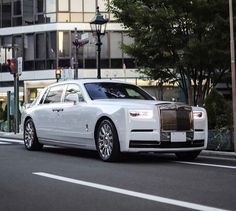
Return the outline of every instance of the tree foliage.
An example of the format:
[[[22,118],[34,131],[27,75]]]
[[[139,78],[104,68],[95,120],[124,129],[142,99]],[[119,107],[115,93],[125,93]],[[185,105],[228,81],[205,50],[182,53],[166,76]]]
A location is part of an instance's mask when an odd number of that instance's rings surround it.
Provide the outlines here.
[[[230,63],[228,5],[228,1],[224,0],[111,0],[109,8],[119,22],[123,23],[124,27],[128,29],[129,35],[134,38],[134,43],[130,45],[123,45],[122,47],[125,52],[135,58],[138,66],[139,70],[154,79],[164,82],[169,82],[178,83],[185,95],[188,103],[196,105],[201,105],[209,91],[213,87],[220,81],[223,75],[229,71]]]

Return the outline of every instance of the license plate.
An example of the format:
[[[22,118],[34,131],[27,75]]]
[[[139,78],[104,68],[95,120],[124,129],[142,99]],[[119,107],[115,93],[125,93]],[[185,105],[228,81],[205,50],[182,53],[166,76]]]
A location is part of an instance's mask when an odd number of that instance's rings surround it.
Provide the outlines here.
[[[186,142],[186,132],[171,132],[171,142]]]

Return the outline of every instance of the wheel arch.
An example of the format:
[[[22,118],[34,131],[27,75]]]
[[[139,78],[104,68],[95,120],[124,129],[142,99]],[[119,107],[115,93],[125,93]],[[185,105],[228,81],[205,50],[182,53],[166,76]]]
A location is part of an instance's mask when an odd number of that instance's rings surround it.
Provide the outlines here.
[[[106,116],[103,116],[99,118],[96,123],[94,131],[94,141],[96,141],[96,135],[98,128],[100,124],[103,120],[108,119],[113,125],[116,131],[117,136],[119,141],[119,146],[120,144],[120,143],[118,131],[116,126],[114,122],[110,117]]]

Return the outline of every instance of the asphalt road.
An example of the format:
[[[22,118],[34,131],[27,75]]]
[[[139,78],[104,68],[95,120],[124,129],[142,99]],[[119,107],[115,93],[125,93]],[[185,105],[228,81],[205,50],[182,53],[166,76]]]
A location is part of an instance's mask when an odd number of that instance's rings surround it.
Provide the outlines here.
[[[0,138],[0,211],[43,211],[52,210],[107,211],[118,211],[122,210],[135,211],[143,210],[147,211],[160,210],[236,210],[236,158],[217,158],[210,156],[200,156],[193,162],[178,162],[173,155],[169,154],[127,155],[119,163],[106,163],[101,161],[95,152],[75,149],[70,149],[50,147],[45,147],[43,151],[35,152],[26,151],[21,141],[13,140],[5,140]]]

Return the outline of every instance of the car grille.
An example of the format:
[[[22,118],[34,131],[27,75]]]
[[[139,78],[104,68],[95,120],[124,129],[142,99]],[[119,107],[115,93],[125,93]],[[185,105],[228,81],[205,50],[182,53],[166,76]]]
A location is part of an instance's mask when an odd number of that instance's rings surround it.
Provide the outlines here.
[[[161,137],[161,141],[170,141],[171,132],[177,132],[179,131],[186,132],[186,137],[187,141],[189,141],[193,140],[193,125],[192,110],[191,106],[174,104],[166,104],[160,106],[160,115]]]
[[[164,131],[189,131],[193,129],[192,109],[191,108],[190,106],[174,104],[166,104],[161,106],[160,107],[160,112],[161,130]]]

